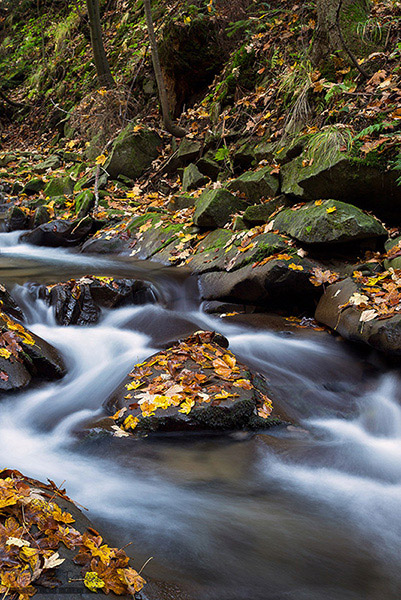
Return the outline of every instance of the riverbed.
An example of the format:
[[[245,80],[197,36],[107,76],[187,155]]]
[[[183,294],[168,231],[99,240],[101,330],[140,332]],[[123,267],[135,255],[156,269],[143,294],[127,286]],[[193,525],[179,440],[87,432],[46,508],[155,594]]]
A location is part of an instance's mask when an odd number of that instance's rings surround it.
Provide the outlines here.
[[[401,391],[399,371],[385,367],[377,356],[365,353],[326,333],[276,331],[252,327],[202,313],[198,304],[195,283],[183,273],[154,264],[117,257],[83,255],[69,250],[34,247],[18,243],[19,233],[0,234],[0,282],[8,285],[24,312],[27,327],[56,347],[63,356],[69,372],[61,381],[41,384],[13,395],[2,395],[0,407],[0,461],[3,467],[15,468],[36,479],[52,479],[89,511],[88,516],[118,546],[127,546],[138,568],[151,556],[144,575],[176,591],[176,597],[198,600],[399,600],[401,593],[399,546],[401,535]],[[177,326],[177,338],[183,321],[222,333],[230,340],[230,348],[241,360],[267,377],[278,403],[294,426],[272,428],[257,434],[234,433],[225,435],[174,435],[119,439],[103,433],[95,424],[102,416],[102,404],[133,365],[155,352]],[[103,312],[99,324],[88,327],[58,327],[51,309],[33,295],[35,284],[95,273],[150,280],[157,291],[158,303],[141,306],[130,306]]]

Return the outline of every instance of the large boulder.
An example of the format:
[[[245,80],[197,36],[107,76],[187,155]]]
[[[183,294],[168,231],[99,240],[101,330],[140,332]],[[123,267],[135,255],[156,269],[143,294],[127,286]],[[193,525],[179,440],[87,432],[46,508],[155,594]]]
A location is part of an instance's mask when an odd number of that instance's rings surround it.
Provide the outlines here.
[[[340,243],[383,236],[387,234],[386,230],[378,220],[352,205],[333,200],[326,200],[308,203],[298,209],[287,209],[280,212],[274,219],[274,228],[290,236],[303,243],[314,244]]]
[[[249,264],[232,272],[212,272],[203,274],[199,278],[200,295],[203,300],[220,300],[240,303],[261,305],[266,309],[290,309],[293,313],[298,310],[314,308],[315,301],[319,293],[316,287],[311,283],[310,278],[316,265],[307,259],[300,259],[297,255],[277,254],[269,257],[263,261],[259,265]]]
[[[314,160],[311,165],[307,155],[303,154],[282,166],[280,172],[282,180],[281,191],[285,194],[306,200],[327,199],[332,198],[353,204],[367,210],[371,210],[382,219],[396,220],[399,218],[401,202],[401,186],[397,185],[396,181],[398,177],[397,172],[366,164],[364,161],[349,158],[341,154],[330,160]]]
[[[57,220],[48,222],[41,225],[33,230],[22,235],[20,240],[26,243],[38,246],[57,247],[63,247],[74,246],[80,244],[89,236],[93,229],[93,220],[88,216],[80,220]]]
[[[197,332],[185,340],[175,343],[169,348],[154,355],[133,369],[106,403],[105,407],[110,414],[117,412],[114,416],[117,427],[128,432],[146,433],[156,431],[230,430],[263,428],[278,421],[271,417],[272,404],[268,397],[254,384],[254,376],[227,348],[227,341],[211,332]]]
[[[343,337],[348,340],[365,343],[372,347],[389,355],[399,356],[401,352],[401,315],[398,310],[401,299],[401,270],[384,273],[370,277],[348,278],[329,286],[320,300],[315,313],[316,320],[328,326],[339,333]],[[380,302],[376,302],[375,295],[379,291],[377,298]]]
[[[79,600],[93,592],[101,591],[113,598],[135,598],[146,582],[132,566],[129,558],[122,549],[111,548],[73,501],[69,499],[65,492],[49,480],[48,484],[26,477],[16,470],[4,469],[0,471],[0,495],[2,502],[0,529],[2,537],[2,569],[1,592],[12,597],[43,599],[49,595],[64,596],[70,600]]]
[[[244,210],[247,206],[247,202],[229,192],[227,189],[221,188],[204,191],[197,201],[193,220],[195,224],[201,227],[207,227],[212,228],[223,227],[229,220],[231,215],[238,211]]]
[[[250,264],[254,264],[274,254],[286,251],[289,247],[286,239],[279,235],[271,233],[265,233],[257,234],[254,230],[242,232],[236,234],[224,229],[217,229],[206,236],[188,262],[191,271],[197,273],[205,273],[211,271],[233,271]]]
[[[161,143],[161,139],[156,132],[148,129],[142,128],[138,129],[132,125],[129,125],[119,134],[114,143],[109,158],[105,164],[105,168],[111,178],[116,178],[120,175],[135,179],[141,176],[144,172],[158,156],[158,149]]]
[[[119,280],[108,277],[91,276],[52,285],[40,286],[37,292],[39,297],[45,300],[47,304],[53,307],[57,323],[61,325],[88,325],[96,323],[99,319],[102,308],[114,308],[127,304],[142,304],[154,301],[155,293],[150,284],[140,281],[123,279]]]
[[[65,368],[63,360],[56,350],[48,343],[28,330],[21,324],[10,317],[4,312],[0,311],[0,390],[6,391],[19,389],[28,385],[33,378],[50,379],[56,379],[62,377],[65,373]]]
[[[270,174],[271,170],[271,167],[264,167],[256,171],[251,171],[243,173],[240,177],[231,181],[227,184],[227,189],[233,192],[239,192],[244,195],[248,202],[255,203],[264,198],[270,198],[276,195],[279,187],[279,183],[278,179]]]

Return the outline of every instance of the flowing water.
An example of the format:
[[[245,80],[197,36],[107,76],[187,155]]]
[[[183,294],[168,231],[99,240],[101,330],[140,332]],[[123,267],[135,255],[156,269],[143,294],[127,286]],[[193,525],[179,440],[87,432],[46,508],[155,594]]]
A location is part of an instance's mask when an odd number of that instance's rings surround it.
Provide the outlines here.
[[[224,321],[204,314],[196,306],[194,286],[174,270],[119,258],[90,257],[59,249],[39,248],[18,244],[18,233],[0,234],[0,281],[13,286],[13,295],[25,311],[27,327],[60,349],[69,371],[61,381],[42,384],[0,400],[0,464],[39,479],[65,482],[68,494],[89,510],[89,518],[119,546],[134,542],[129,548],[138,567],[150,556],[154,557],[146,568],[145,575],[182,590],[168,597],[208,600],[398,600],[401,596],[400,546],[401,532],[401,438],[400,377],[397,371],[388,372],[368,356],[350,350],[347,345],[329,335],[285,335]],[[231,349],[245,362],[268,377],[280,407],[302,427],[275,428],[253,436],[163,436],[139,440],[115,438],[95,432],[87,435],[88,425],[102,415],[101,405],[134,363],[152,354],[160,340],[169,338],[188,322],[199,328],[215,329],[229,337]],[[57,327],[50,309],[30,295],[30,282],[51,282],[94,272],[151,280],[163,301],[155,305],[128,307],[104,312],[98,325],[90,327]]]

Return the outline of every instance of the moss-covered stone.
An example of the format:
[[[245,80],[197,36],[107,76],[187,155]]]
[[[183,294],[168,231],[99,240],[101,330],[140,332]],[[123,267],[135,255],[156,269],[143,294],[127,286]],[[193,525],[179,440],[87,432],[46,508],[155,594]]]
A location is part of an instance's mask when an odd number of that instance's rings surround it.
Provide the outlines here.
[[[280,212],[274,219],[274,228],[304,243],[317,244],[338,243],[377,237],[386,235],[386,230],[378,220],[352,205],[333,200],[325,200],[318,204],[311,202],[296,210],[286,209]]]
[[[196,165],[192,163],[184,169],[182,180],[182,189],[184,192],[194,190],[207,184],[209,180],[209,178],[202,174],[199,170]]]
[[[214,153],[209,151],[208,153],[197,161],[196,165],[201,173],[213,180],[217,180],[218,176],[222,169],[220,164],[214,160]]]
[[[117,178],[119,174],[133,179],[140,177],[158,155],[158,148],[162,141],[156,132],[146,129],[142,129],[135,131],[134,125],[129,125],[119,134],[114,143],[109,158],[105,164],[105,168],[109,174],[111,178]]]
[[[230,191],[239,192],[244,195],[248,202],[257,202],[264,198],[274,197],[278,191],[279,185],[278,179],[270,175],[271,167],[265,167],[259,170],[246,172],[236,179],[228,183],[227,187]]]
[[[48,222],[51,218],[49,210],[44,206],[38,206],[34,212],[33,225],[34,228],[38,227],[43,224]]]
[[[5,220],[5,223],[7,231],[13,231],[24,230],[29,228],[29,214],[21,208],[16,206],[12,206],[7,212]]]
[[[327,199],[332,198],[346,202],[367,210],[372,210],[380,218],[392,220],[398,220],[401,206],[401,186],[396,185],[397,176],[396,171],[386,170],[382,167],[370,165],[364,161],[350,158],[345,155],[339,155],[329,160],[324,157],[314,159],[312,165],[304,153],[281,167],[281,173],[282,183],[281,190],[284,194],[306,200]]]
[[[239,168],[246,169],[257,164],[262,160],[272,161],[274,154],[274,150],[277,144],[272,142],[250,140],[252,141],[247,141],[239,146],[238,150],[235,151],[233,155],[233,160],[234,168]]]
[[[51,179],[44,189],[45,196],[53,197],[56,196],[71,195],[74,190],[74,182],[71,177],[67,176],[68,177],[56,178]]]
[[[46,184],[41,178],[32,178],[24,185],[22,189],[22,193],[29,195],[38,193],[45,188]]]
[[[85,190],[76,196],[75,201],[75,210],[78,216],[78,218],[82,218],[89,214],[93,207],[95,202],[95,197],[94,193],[89,190]]]
[[[194,223],[199,226],[204,227],[210,227],[214,228],[224,226],[228,221],[231,215],[238,211],[244,210],[248,204],[245,201],[232,194],[227,189],[221,188],[220,189],[208,190],[202,193],[197,202],[194,217]]]
[[[266,223],[269,219],[271,215],[279,209],[283,208],[289,204],[284,195],[281,195],[265,203],[252,206],[249,206],[245,211],[243,217],[245,222],[251,225],[257,225]]]
[[[177,160],[180,166],[184,166],[188,164],[197,158],[200,154],[202,147],[202,143],[194,139],[184,138],[181,142],[177,152]]]
[[[40,174],[44,173],[48,170],[50,169],[51,170],[59,168],[61,166],[61,162],[60,158],[56,155],[52,155],[43,161],[32,167],[32,171]]]

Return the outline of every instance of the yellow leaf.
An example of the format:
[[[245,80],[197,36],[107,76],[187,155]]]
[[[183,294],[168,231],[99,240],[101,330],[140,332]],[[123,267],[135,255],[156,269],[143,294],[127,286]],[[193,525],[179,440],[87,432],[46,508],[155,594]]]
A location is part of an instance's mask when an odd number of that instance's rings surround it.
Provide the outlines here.
[[[130,414],[124,421],[123,424],[124,429],[135,429],[137,426],[139,422],[139,419]]]
[[[92,571],[88,571],[85,575],[84,580],[84,584],[89,590],[93,592],[97,592],[97,590],[102,588],[105,586],[105,582],[101,579],[99,577],[97,573]]]
[[[315,203],[316,206],[318,206],[322,205],[323,201],[321,200],[316,200]]]
[[[335,212],[336,211],[336,207],[334,206],[328,208],[327,207],[326,212],[330,214],[331,213]]]
[[[11,356],[11,352],[4,348],[0,348],[0,357],[7,359]]]
[[[290,263],[288,266],[289,269],[296,271],[302,271],[304,270],[302,266],[301,265],[297,265],[294,263]]]
[[[100,154],[95,160],[95,163],[99,165],[103,165],[106,162],[107,158],[104,154]]]

